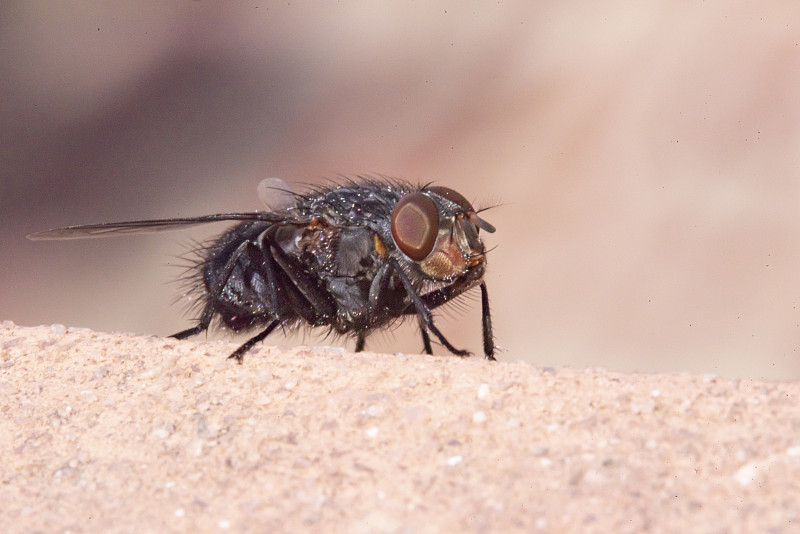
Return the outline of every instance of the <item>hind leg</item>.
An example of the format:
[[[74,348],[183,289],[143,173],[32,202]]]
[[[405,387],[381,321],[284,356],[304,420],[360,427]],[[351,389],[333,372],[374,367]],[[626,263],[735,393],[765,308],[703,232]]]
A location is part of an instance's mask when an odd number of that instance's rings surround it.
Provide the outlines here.
[[[279,321],[276,319],[257,335],[251,338],[243,344],[227,358],[232,359],[236,359],[237,363],[242,364],[244,354],[250,350],[254,345],[260,342],[268,336],[278,325]]]
[[[205,307],[197,326],[181,331],[170,336],[170,337],[181,340],[201,333],[209,328],[214,312],[214,307],[210,302]]]
[[[237,248],[226,263],[221,275],[215,282],[216,287],[210,293],[207,298],[206,303],[198,323],[196,326],[179,332],[172,335],[170,337],[181,340],[200,333],[208,329],[215,313],[215,303],[219,298],[233,271],[239,258],[251,242],[245,241]]]

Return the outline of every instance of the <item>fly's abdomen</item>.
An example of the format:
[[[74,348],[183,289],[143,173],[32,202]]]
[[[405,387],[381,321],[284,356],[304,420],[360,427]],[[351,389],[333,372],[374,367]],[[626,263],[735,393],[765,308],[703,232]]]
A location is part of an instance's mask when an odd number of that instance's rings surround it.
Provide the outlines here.
[[[264,248],[261,237],[269,230],[270,225],[261,223],[245,223],[234,228],[222,237],[215,248],[211,251],[204,265],[203,281],[208,295],[214,300],[214,308],[221,323],[234,331],[245,330],[271,319],[279,319],[286,324],[298,318],[290,302],[284,295],[284,289],[288,283],[286,275],[279,270],[271,267],[274,263],[268,255],[269,247]]]

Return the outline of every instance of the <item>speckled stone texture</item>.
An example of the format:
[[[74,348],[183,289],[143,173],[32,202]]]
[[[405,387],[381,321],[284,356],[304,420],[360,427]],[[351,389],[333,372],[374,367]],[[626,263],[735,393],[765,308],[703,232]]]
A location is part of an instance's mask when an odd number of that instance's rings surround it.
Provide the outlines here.
[[[800,530],[800,384],[748,380],[730,381],[707,376],[618,374],[596,369],[546,369],[511,361],[515,355],[504,354],[498,363],[445,356],[355,354],[329,348],[259,346],[239,366],[225,360],[235,343],[190,341],[97,332],[60,326],[24,328],[7,321],[0,326],[0,531],[5,532],[563,532],[776,532]]]

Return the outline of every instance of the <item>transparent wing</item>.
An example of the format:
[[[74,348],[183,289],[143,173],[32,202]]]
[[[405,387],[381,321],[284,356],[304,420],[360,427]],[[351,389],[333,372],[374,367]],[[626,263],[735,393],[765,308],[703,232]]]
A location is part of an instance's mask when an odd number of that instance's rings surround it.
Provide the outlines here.
[[[282,222],[287,220],[286,214],[279,214],[267,212],[253,212],[251,213],[228,213],[186,218],[176,218],[115,222],[73,226],[48,230],[30,234],[25,237],[31,240],[62,240],[107,237],[138,233],[148,233],[186,228],[203,224],[225,221],[249,221]]]
[[[294,206],[297,196],[286,182],[279,178],[272,177],[261,180],[257,187],[257,193],[261,202],[271,211],[286,209]]]

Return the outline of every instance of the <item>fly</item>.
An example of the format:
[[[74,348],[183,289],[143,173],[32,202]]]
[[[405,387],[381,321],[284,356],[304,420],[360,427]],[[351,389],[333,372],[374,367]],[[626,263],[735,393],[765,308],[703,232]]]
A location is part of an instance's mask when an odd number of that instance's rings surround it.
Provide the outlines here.
[[[202,309],[196,325],[171,336],[180,340],[206,331],[214,321],[236,332],[257,332],[229,356],[241,363],[245,353],[279,327],[291,328],[304,324],[313,327],[325,327],[337,334],[355,337],[355,351],[364,350],[367,336],[411,315],[417,318],[425,352],[432,355],[431,334],[451,353],[464,357],[471,354],[452,345],[435,326],[432,311],[478,285],[481,293],[483,348],[486,359],[495,360],[488,294],[485,281],[486,250],[479,233],[496,231],[492,225],[482,219],[466,198],[451,188],[429,185],[416,186],[401,180],[361,178],[336,185],[317,187],[304,194],[292,193],[282,180],[266,179],[258,187],[263,201],[268,190],[278,199],[266,201],[267,211],[70,226],[27,235],[32,240],[88,238],[167,230],[220,221],[241,221],[199,251],[191,276]]]

